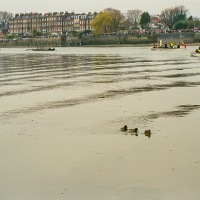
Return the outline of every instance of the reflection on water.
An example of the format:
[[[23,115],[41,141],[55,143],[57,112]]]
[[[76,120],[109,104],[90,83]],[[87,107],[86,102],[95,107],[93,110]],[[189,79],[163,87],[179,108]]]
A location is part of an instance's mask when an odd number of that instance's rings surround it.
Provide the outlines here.
[[[200,73],[198,64],[198,60],[192,59],[187,51],[180,51],[176,54],[169,52],[153,52],[143,53],[144,48],[121,48],[119,53],[119,48],[93,48],[79,48],[76,54],[76,48],[72,48],[70,53],[65,50],[61,49],[53,53],[32,53],[21,50],[14,49],[7,52],[1,51],[0,58],[0,94],[1,108],[5,104],[17,98],[17,101],[28,99],[24,106],[8,106],[1,112],[0,116],[10,118],[18,115],[41,111],[42,110],[49,110],[75,106],[83,104],[119,98],[124,96],[150,92],[160,91],[173,88],[196,87],[200,85],[199,77]],[[199,108],[199,105],[180,105],[174,111],[164,112],[158,112],[147,114],[144,118],[153,118],[173,116],[181,117]],[[33,101],[29,96],[34,96]]]

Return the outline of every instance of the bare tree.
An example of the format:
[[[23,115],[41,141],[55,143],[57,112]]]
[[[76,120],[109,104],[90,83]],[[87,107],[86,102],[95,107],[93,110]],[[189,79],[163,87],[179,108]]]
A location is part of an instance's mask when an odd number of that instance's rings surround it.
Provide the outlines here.
[[[0,11],[0,20],[1,28],[6,29],[7,28],[8,20],[12,18],[13,16],[13,14],[5,11]]]
[[[126,14],[126,16],[128,20],[132,26],[137,27],[139,23],[142,12],[141,10],[135,9],[133,10],[128,10]]]
[[[178,21],[182,20],[186,20],[186,18],[188,11],[184,6],[177,6],[173,8],[168,8],[162,11],[161,12],[160,17],[163,23],[169,27],[169,28],[173,28],[173,27]]]
[[[113,23],[113,31],[117,31],[118,30],[120,25],[121,25],[124,20],[125,16],[121,13],[122,12],[116,9],[111,8],[107,8],[103,11],[108,12],[111,14],[111,15]]]

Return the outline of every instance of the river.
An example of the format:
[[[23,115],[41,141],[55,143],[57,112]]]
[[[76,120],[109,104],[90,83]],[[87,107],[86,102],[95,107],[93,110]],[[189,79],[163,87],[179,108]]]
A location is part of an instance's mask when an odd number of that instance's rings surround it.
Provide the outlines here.
[[[0,176],[0,199],[7,200],[59,200],[63,199],[76,200],[162,200],[186,200],[199,198],[200,176],[200,144],[199,124],[200,110],[200,58],[190,57],[190,52],[198,47],[193,47],[177,50],[152,51],[149,47],[78,47],[56,48],[56,51],[48,52],[36,52],[22,48],[1,48],[0,53]],[[130,128],[139,128],[138,136],[120,130],[125,124]],[[151,129],[151,137],[146,137],[143,131]]]

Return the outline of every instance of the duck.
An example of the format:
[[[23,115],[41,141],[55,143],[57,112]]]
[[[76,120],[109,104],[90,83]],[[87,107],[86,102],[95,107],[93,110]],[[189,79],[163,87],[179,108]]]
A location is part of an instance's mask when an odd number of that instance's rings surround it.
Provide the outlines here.
[[[138,132],[138,128],[133,128],[135,129],[129,129],[128,131],[132,133],[137,133]]]
[[[128,130],[128,128],[126,124],[125,126],[119,129],[122,131],[124,131],[124,132]]]
[[[145,136],[150,137],[151,137],[151,130],[149,129],[150,130],[145,130],[144,133]]]

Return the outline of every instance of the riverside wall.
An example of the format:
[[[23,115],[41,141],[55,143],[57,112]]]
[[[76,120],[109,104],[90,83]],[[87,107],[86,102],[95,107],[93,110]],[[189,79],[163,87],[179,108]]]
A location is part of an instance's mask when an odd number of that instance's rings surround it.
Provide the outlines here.
[[[124,35],[118,35],[120,36],[114,35],[102,35],[104,36],[92,37],[83,37],[81,43],[82,41],[82,45],[114,45],[127,44],[131,45],[138,44],[147,44],[154,43],[156,40],[157,39],[153,37],[137,35],[138,36]]]
[[[160,43],[160,39],[161,40],[163,44],[169,44],[171,42],[179,44],[180,43],[183,41],[185,43],[194,43],[195,41],[195,35],[196,35],[195,33],[183,32],[181,33],[162,33],[157,35],[157,43]],[[198,42],[197,40],[196,42]]]
[[[62,39],[60,38],[28,38],[14,39],[16,40],[10,39],[0,39],[0,47],[30,47],[47,46],[56,47],[67,46],[65,47],[74,46],[80,46],[80,43],[82,46],[103,45],[137,45],[141,44],[146,45],[157,43],[159,44],[161,39],[163,44],[165,43],[169,44],[170,42],[179,43],[183,41],[188,44],[195,43],[199,43],[200,41],[200,33],[161,33],[163,34],[151,35],[122,35],[118,36],[114,35],[107,35],[95,37],[90,36],[86,37],[82,37],[81,39],[75,37],[67,38],[66,39],[64,43],[66,45],[62,45]]]

